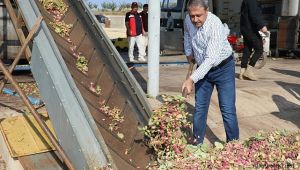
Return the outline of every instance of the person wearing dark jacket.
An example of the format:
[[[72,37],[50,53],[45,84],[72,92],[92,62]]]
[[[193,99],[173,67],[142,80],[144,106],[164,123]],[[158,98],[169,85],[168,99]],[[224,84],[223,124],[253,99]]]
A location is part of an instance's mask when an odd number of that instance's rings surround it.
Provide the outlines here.
[[[148,44],[148,4],[144,4],[143,6],[143,10],[140,14],[142,18],[143,26],[145,33],[143,34],[144,40],[144,47],[145,53],[146,55],[146,51]]]
[[[257,61],[263,53],[263,42],[261,36],[259,35],[259,31],[266,33],[268,32],[265,21],[263,20],[262,15],[261,9],[258,7],[257,0],[243,0],[241,7],[240,26],[241,33],[243,36],[244,43],[245,49],[244,47],[243,54],[241,64],[241,68],[239,77],[242,81],[244,77],[246,77],[251,80],[257,80],[257,77],[253,74],[253,69]],[[253,57],[252,55],[251,59],[250,57],[253,49],[254,51]]]

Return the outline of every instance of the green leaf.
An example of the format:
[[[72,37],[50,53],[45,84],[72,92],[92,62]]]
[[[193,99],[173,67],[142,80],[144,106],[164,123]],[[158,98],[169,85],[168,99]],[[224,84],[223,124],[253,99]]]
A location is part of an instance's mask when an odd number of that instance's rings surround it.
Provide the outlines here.
[[[117,133],[118,139],[119,137],[122,141],[124,138],[124,134],[119,132]]]
[[[198,149],[194,154],[194,156],[196,156],[198,158],[207,158],[208,154],[204,152],[203,151]]]
[[[207,152],[209,149],[209,148],[208,144],[204,143],[202,144],[200,144],[198,145],[203,152]]]
[[[215,148],[218,150],[222,150],[224,147],[222,143],[216,141],[215,143],[214,141]]]

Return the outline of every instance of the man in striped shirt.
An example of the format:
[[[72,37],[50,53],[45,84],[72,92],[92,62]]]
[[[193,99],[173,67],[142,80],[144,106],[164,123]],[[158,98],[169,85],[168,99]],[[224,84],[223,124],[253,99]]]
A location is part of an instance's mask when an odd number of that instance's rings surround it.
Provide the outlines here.
[[[218,92],[219,104],[223,119],[223,121],[226,133],[226,138],[227,142],[239,138],[239,130],[235,105],[236,96],[235,89],[235,66],[232,54],[232,49],[227,39],[229,31],[222,23],[218,17],[208,11],[208,0],[190,0],[188,4],[188,14],[185,20],[184,45],[185,49],[185,53],[189,62],[195,62],[198,66],[194,73],[183,83],[182,90],[187,89],[188,95],[192,92],[194,83],[195,85],[195,112],[193,116],[193,134],[198,144],[203,143],[205,134],[207,117],[210,100],[212,92],[215,85]]]

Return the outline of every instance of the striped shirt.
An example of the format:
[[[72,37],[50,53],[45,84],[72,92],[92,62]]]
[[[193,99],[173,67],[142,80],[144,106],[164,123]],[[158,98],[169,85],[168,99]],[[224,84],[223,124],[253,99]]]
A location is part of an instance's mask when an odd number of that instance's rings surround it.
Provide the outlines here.
[[[196,62],[199,67],[195,71],[190,77],[193,81],[195,83],[204,77],[212,67],[214,67],[221,63],[224,59],[228,58],[232,53],[232,49],[227,39],[229,33],[229,29],[223,25],[220,19],[216,16],[210,12],[208,12],[208,15],[203,25],[199,28],[193,25],[190,19],[189,15],[187,15],[184,22],[185,26],[184,37],[184,41],[185,55],[188,56],[194,57]]]

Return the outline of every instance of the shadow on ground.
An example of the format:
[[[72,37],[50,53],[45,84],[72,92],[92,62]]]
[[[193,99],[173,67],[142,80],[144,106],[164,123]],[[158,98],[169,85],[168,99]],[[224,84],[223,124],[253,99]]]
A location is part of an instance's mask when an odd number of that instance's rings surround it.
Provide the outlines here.
[[[300,128],[300,114],[299,109],[300,111],[300,105],[297,104],[287,100],[287,99],[282,96],[278,95],[273,95],[272,98],[275,104],[277,105],[279,112],[275,112],[271,113],[279,118],[290,122],[294,124]],[[300,84],[290,83],[289,83],[278,81],[275,82],[292,95],[298,100],[300,101]],[[298,76],[300,77],[300,72],[293,71],[289,71],[285,70],[284,71],[280,70],[283,74],[287,72],[288,72],[289,75]],[[277,71],[279,70],[277,69],[276,69]]]
[[[214,142],[219,142],[221,141],[214,133],[211,128],[207,125],[206,128],[206,133],[205,138],[212,144],[214,144]],[[194,111],[195,107],[189,103],[187,103],[187,111],[192,114],[193,112],[194,114]],[[192,115],[190,121],[193,122]],[[189,133],[192,135],[192,132]]]
[[[300,105],[294,103],[287,100],[283,97],[278,95],[273,95],[272,98],[274,102],[277,106],[279,110],[279,112],[275,112],[271,113],[273,115],[283,120],[288,121],[292,123],[298,127],[299,129],[300,127],[300,115],[299,108],[300,110]]]
[[[285,75],[288,75],[300,78],[300,72],[296,71],[290,70],[279,69],[271,68],[271,70]]]
[[[147,92],[147,82],[143,77],[136,69],[135,67],[132,67],[130,70],[141,87],[146,94]]]
[[[277,95],[273,95],[272,98],[274,102],[277,106],[279,110],[279,112],[273,112],[272,114],[284,120],[289,121],[298,126],[299,129],[300,127],[300,112],[299,114],[300,105],[294,103],[289,101],[285,98],[281,96]],[[288,83],[277,81],[276,83],[279,85],[295,97],[296,99],[300,100],[300,84]],[[291,72],[289,73],[295,73],[293,72],[295,71]]]
[[[297,99],[300,101],[300,84],[290,83],[288,83],[280,81],[275,81],[275,82],[288,92],[292,95]]]

